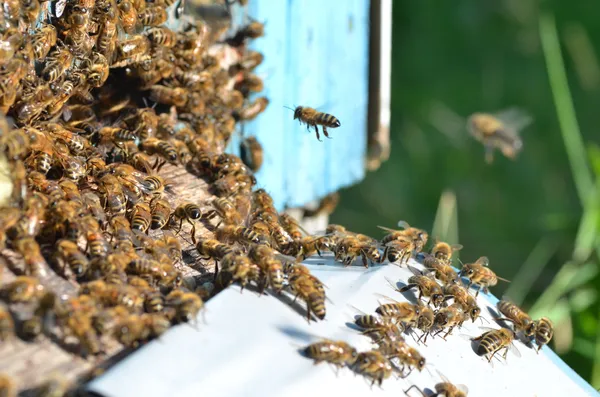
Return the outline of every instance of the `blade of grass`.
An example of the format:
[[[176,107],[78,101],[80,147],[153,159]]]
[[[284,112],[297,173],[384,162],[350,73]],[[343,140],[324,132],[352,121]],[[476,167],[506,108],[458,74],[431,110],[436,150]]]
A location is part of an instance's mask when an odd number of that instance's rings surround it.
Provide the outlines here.
[[[589,192],[592,188],[593,182],[592,176],[586,160],[586,153],[576,117],[566,75],[555,22],[553,15],[542,13],[539,20],[540,37],[549,78],[550,85],[554,100],[561,132],[576,187],[581,204],[585,206],[585,201],[589,196]]]
[[[600,333],[597,333],[596,340],[595,352],[595,356],[593,360],[592,372],[591,377],[591,384],[596,388],[600,387]],[[600,312],[599,315],[600,317]]]
[[[457,212],[456,205],[456,196],[453,191],[447,190],[441,194],[432,230],[432,237],[451,244],[457,243],[458,237]]]
[[[544,236],[536,245],[527,258],[513,279],[506,291],[506,296],[510,298],[513,302],[519,305],[522,304],[528,292],[533,284],[545,268],[556,251],[557,247],[553,239]]]

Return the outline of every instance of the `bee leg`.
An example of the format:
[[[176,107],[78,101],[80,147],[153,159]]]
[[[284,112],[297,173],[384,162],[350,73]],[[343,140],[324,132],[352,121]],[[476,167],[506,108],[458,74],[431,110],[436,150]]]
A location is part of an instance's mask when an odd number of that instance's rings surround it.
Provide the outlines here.
[[[367,257],[364,253],[365,252],[361,253],[362,262],[365,268],[369,268],[369,265]]]
[[[318,127],[319,126],[315,125],[314,126],[316,133],[317,139],[321,142],[323,141],[320,138],[319,129],[318,131]]]
[[[485,160],[487,164],[492,164],[494,159],[494,147],[491,145],[485,145]]]
[[[475,298],[476,298],[481,290],[481,286],[478,286],[477,293],[476,291]]]
[[[323,133],[328,139],[332,139],[333,138],[329,137],[329,135],[325,126],[322,126]]]
[[[197,244],[196,233],[196,229],[195,224],[192,224],[191,235],[192,241],[194,244],[195,245]]]

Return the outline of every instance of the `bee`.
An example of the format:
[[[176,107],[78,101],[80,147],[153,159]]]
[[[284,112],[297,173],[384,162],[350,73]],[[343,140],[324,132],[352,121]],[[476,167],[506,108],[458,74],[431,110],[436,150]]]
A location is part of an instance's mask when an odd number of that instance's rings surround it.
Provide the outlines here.
[[[170,188],[168,183],[161,177],[157,175],[151,175],[143,178],[141,182],[141,187],[144,192],[148,194],[156,196],[160,196],[164,191]]]
[[[125,39],[118,42],[115,62],[112,63],[111,68],[122,67],[141,62],[150,59],[149,51],[151,47],[149,39],[145,36],[141,35],[132,35],[129,39]],[[120,4],[126,3],[125,1]]]
[[[475,263],[466,264],[461,268],[460,275],[465,276],[469,279],[468,288],[473,284],[479,285],[476,296],[482,289],[484,293],[488,293],[488,287],[497,285],[498,280],[509,281],[497,276],[492,270],[488,268],[489,261],[487,257],[479,257]]]
[[[147,203],[143,202],[139,202],[134,205],[131,215],[131,229],[134,231],[138,231],[143,233],[147,232],[147,231],[151,224],[152,219],[151,208]]]
[[[13,337],[15,328],[13,319],[9,311],[4,306],[0,306],[0,341],[5,341]]]
[[[435,314],[434,322],[434,326],[438,327],[441,330],[437,332],[439,333],[444,329],[449,329],[443,337],[444,341],[446,338],[452,332],[455,327],[461,327],[464,322],[468,318],[466,313],[463,310],[462,306],[456,303],[448,307],[442,308]]]
[[[242,218],[235,206],[229,199],[225,198],[215,198],[211,203],[214,210],[207,213],[207,219],[211,219],[218,215],[221,219],[217,227],[220,226],[220,223],[224,223],[226,225],[233,225],[242,223]]]
[[[14,382],[8,375],[1,373],[0,374],[0,393],[2,396],[11,397],[16,397],[17,395],[17,390]]]
[[[283,289],[284,275],[282,262],[278,259],[275,251],[266,245],[257,244],[251,246],[248,252],[248,256],[261,270],[263,277],[262,283],[263,291],[267,284],[278,293]],[[316,283],[320,283],[317,279]]]
[[[24,18],[23,18],[26,23],[31,24],[35,23],[37,20],[41,9],[39,0],[21,0],[21,12]]]
[[[177,37],[176,33],[169,29],[165,27],[151,27],[143,33],[148,36],[151,42],[155,46],[160,46],[169,48],[174,46],[177,42]]]
[[[505,318],[498,318],[498,320],[507,320],[512,322],[516,331],[521,331],[525,336],[530,337],[534,335],[536,331],[536,323],[520,308],[515,304],[505,299],[503,299],[496,304],[499,311]]]
[[[444,242],[437,242],[434,246],[431,251],[431,255],[437,259],[444,264],[448,265],[452,265],[452,256],[454,252],[461,250],[463,246],[459,244],[450,245]]]
[[[361,333],[370,337],[377,343],[379,343],[387,339],[393,340],[402,339],[402,332],[404,331],[403,327],[399,327],[397,322],[391,317],[379,317],[374,315],[363,314],[355,316],[354,323],[363,330]]]
[[[31,102],[22,101],[16,104],[17,112],[16,116],[20,123],[25,124],[29,124],[33,121],[37,120],[45,109],[49,106],[54,98],[54,94],[48,85],[41,85],[36,91]]]
[[[168,294],[165,299],[165,305],[176,310],[175,319],[178,322],[190,322],[195,319],[200,311],[204,307],[204,303],[198,295],[194,293],[184,291],[180,289],[175,289]]]
[[[56,29],[53,25],[49,24],[43,23],[35,32],[32,37],[32,44],[35,58],[38,60],[41,60],[46,57],[52,47],[56,44],[57,40],[57,33]]]
[[[423,260],[423,264],[426,269],[434,271],[435,278],[439,280],[443,285],[447,285],[453,283],[458,283],[459,279],[458,275],[451,266],[447,264],[442,262],[438,259],[431,255],[427,254]]]
[[[245,53],[243,57],[238,63],[231,66],[230,67],[228,72],[230,76],[234,76],[240,72],[248,72],[254,70],[258,66],[264,61],[264,57],[262,53],[255,51],[250,50]]]
[[[385,303],[378,306],[376,310],[376,313],[384,317],[391,318],[397,322],[400,321],[409,325],[417,322],[421,315],[421,311],[424,306],[417,304],[412,304],[408,302],[401,302],[393,301],[393,303]]]
[[[95,218],[102,229],[105,229],[107,221],[106,219],[106,215],[102,206],[100,198],[96,193],[89,191],[82,193],[82,198],[86,207],[88,212]]]
[[[412,255],[416,251],[416,247],[413,240],[404,237],[402,238],[396,239],[389,242],[385,245],[384,253],[379,260],[383,261],[386,257],[390,263],[407,264]]]
[[[244,121],[249,121],[253,120],[260,114],[265,111],[270,102],[267,97],[257,97],[254,101],[243,107],[236,114],[238,119]]]
[[[177,151],[168,141],[164,141],[157,138],[149,138],[141,143],[141,149],[150,155],[157,154],[163,159],[162,161],[155,164],[155,169],[160,170],[164,164],[168,161],[170,163],[175,165],[178,159],[178,155]]]
[[[9,159],[15,160],[20,158],[26,154],[30,146],[31,142],[31,138],[27,133],[25,129],[14,129],[0,137],[0,147],[4,153],[8,156]]]
[[[130,0],[123,0],[118,3],[119,14],[119,18],[123,29],[127,34],[133,34],[138,21],[138,14],[136,9]]]
[[[397,340],[393,341],[385,341],[379,345],[379,352],[388,359],[397,359],[402,365],[399,372],[404,373],[405,367],[409,367],[409,372],[402,377],[405,377],[409,375],[413,368],[417,368],[420,372],[425,367],[426,361],[424,357],[414,348],[410,346],[403,340]]]
[[[116,339],[125,346],[130,347],[135,347],[149,339],[159,336],[167,330],[170,325],[170,321],[163,315],[156,313],[150,314],[131,314],[121,319],[115,328],[114,334]]]
[[[171,206],[168,201],[163,199],[157,198],[151,202],[152,219],[151,224],[151,230],[161,229],[166,226],[170,218],[171,210]]]
[[[213,258],[216,260],[221,259],[227,255],[235,253],[234,249],[230,246],[222,243],[217,240],[211,239],[200,239],[196,246],[197,249],[200,255],[205,258]]]
[[[537,352],[552,339],[554,331],[552,322],[546,317],[542,317],[541,319],[535,321],[535,340],[538,347]]]
[[[46,58],[45,66],[42,72],[42,76],[46,82],[51,83],[55,81],[64,74],[69,67],[70,67],[73,60],[73,54],[65,45],[58,45]]]
[[[416,287],[419,291],[418,299],[420,300],[423,296],[431,298],[428,303],[433,305],[435,307],[439,307],[442,303],[444,299],[444,295],[441,287],[437,282],[415,268],[408,266],[413,274],[408,280],[407,285],[399,289],[395,288],[397,291],[402,293]]]
[[[413,241],[415,248],[414,253],[422,252],[421,251],[426,244],[428,240],[428,234],[426,231],[416,228],[412,227],[405,221],[398,221],[398,226],[403,228],[403,230],[396,230],[387,228],[382,226],[377,227],[388,232],[388,234],[381,240],[381,244],[385,245],[392,241],[397,240],[404,240],[409,239]]]
[[[304,217],[314,217],[318,215],[325,214],[330,215],[334,212],[338,205],[340,200],[340,196],[338,192],[333,193],[329,194],[321,199],[317,207],[313,209],[304,209]]]
[[[351,265],[356,258],[360,256],[364,267],[369,268],[369,261],[379,263],[381,258],[378,246],[368,242],[363,242],[355,236],[349,236],[340,239],[336,243],[334,251],[336,260],[340,260],[345,266]]]
[[[462,306],[463,310],[468,313],[473,322],[480,316],[481,310],[476,301],[474,297],[470,295],[466,289],[462,285],[453,283],[445,285],[443,290],[446,297],[452,297],[455,303],[457,303]]]
[[[305,236],[296,241],[288,241],[287,237],[287,232],[285,235],[281,233],[278,242],[278,246],[292,248],[284,250],[288,254],[296,256],[298,262],[316,254],[320,256],[327,251],[333,251],[334,243],[330,236]]]
[[[109,63],[104,55],[98,52],[93,52],[90,58],[89,74],[87,80],[92,87],[101,87],[106,81],[108,77],[109,73]]]
[[[355,362],[358,356],[358,353],[356,349],[347,343],[342,341],[335,341],[326,339],[307,346],[302,351],[305,356],[314,360],[314,364],[317,365],[322,362],[327,362],[332,364],[339,368],[346,367],[351,367]]]
[[[81,312],[73,313],[66,318],[66,331],[78,340],[81,348],[85,350],[87,353],[95,355],[101,352],[101,348],[100,341],[92,325],[92,319],[91,315]]]
[[[146,9],[138,13],[138,19],[141,24],[145,26],[157,26],[161,25],[167,21],[168,16],[165,8],[161,6],[151,6],[144,8]]]
[[[321,283],[309,274],[298,273],[289,277],[288,282],[290,288],[295,297],[295,299],[299,297],[307,303],[307,319],[310,323],[311,315],[312,311],[318,319],[322,320],[326,317],[325,298],[325,294]]]
[[[97,37],[96,46],[96,51],[101,54],[110,62],[116,48],[117,42],[117,24],[115,20],[115,9],[111,5],[105,13],[105,16],[101,20]]]
[[[221,241],[232,242],[238,242],[248,244],[254,243],[255,244],[267,244],[268,242],[263,236],[257,233],[251,229],[243,226],[227,225],[223,225],[216,230],[215,233],[216,238]]]
[[[228,44],[233,47],[240,47],[245,43],[247,39],[255,39],[264,36],[264,24],[254,21],[249,24],[243,27],[237,31],[235,35],[227,40]]]
[[[23,321],[21,325],[21,335],[24,340],[29,341],[33,341],[41,334],[43,330],[42,319],[38,316],[35,315]]]
[[[499,329],[490,329],[478,337],[471,339],[476,342],[477,340],[478,344],[476,352],[479,356],[485,355],[489,363],[497,352],[505,348],[504,356],[505,360],[509,349],[513,351],[516,356],[520,357],[520,354],[512,342],[515,338],[515,335],[513,331],[505,328]]]
[[[253,172],[257,172],[261,168],[263,161],[263,150],[262,146],[255,137],[247,137],[242,143],[240,147],[240,156],[244,162]]]
[[[117,178],[112,175],[108,174],[99,179],[99,190],[102,194],[101,196],[104,202],[104,206],[108,207],[108,208],[113,215],[123,215],[126,211],[126,199],[121,185]]]
[[[188,91],[184,88],[179,87],[175,88],[167,87],[160,85],[153,85],[150,90],[149,98],[153,101],[162,104],[171,106],[175,106],[181,108],[185,106],[188,100]]]
[[[467,386],[461,384],[459,385],[455,385],[452,383],[444,376],[438,371],[438,373],[442,379],[442,382],[436,384],[435,386],[436,396],[442,395],[446,397],[467,397],[468,393],[468,389]],[[426,395],[417,385],[413,385],[404,391],[406,395],[411,389],[416,388],[420,392],[423,397],[426,397]]]
[[[336,128],[341,126],[340,121],[333,115],[321,112],[309,107],[298,106],[294,110],[294,120],[298,119],[302,125],[302,123],[307,124],[307,129],[314,127],[318,141],[321,141],[318,126],[322,126],[323,134],[328,138],[330,138],[326,128]]]
[[[83,276],[89,268],[89,260],[79,249],[76,243],[72,241],[62,239],[57,244],[57,249],[55,257],[58,263],[62,263],[61,268],[64,268],[64,263],[66,263],[77,277]]]
[[[196,243],[196,227],[194,221],[199,219],[202,215],[202,211],[198,205],[191,203],[185,203],[178,206],[170,217],[180,219],[179,228],[180,231],[184,220],[185,220],[192,226],[191,233],[192,239],[195,245]]]
[[[371,386],[377,382],[380,387],[383,381],[383,380],[389,378],[393,372],[393,367],[390,361],[378,350],[370,350],[372,351],[362,352],[357,355],[356,360],[352,367],[354,371],[372,380]]]
[[[40,246],[32,236],[26,236],[17,239],[13,243],[15,250],[22,255],[26,268],[26,274],[33,276],[45,275],[45,261],[41,253]]]
[[[46,379],[40,386],[36,388],[36,396],[51,397],[58,397],[66,395],[70,386],[68,381],[60,375],[56,374]]]
[[[253,264],[247,256],[235,253],[224,256],[221,260],[221,273],[225,273],[231,282],[239,281],[241,286],[242,291],[251,280],[257,280],[259,277],[259,267]],[[221,285],[224,287],[227,285]]]
[[[519,135],[519,131],[531,123],[532,119],[525,113],[517,109],[509,109],[498,114],[479,113],[475,113],[470,116],[467,121],[467,127],[471,135],[478,141],[484,145],[486,163],[491,164],[494,158],[494,150],[499,149],[506,158],[515,159],[518,154],[523,148],[523,142]]]
[[[298,241],[302,239],[304,235],[303,234],[303,230],[296,219],[295,219],[290,215],[286,213],[279,214],[279,219],[280,223],[285,230],[293,241]]]
[[[29,276],[18,276],[11,282],[3,286],[2,292],[6,300],[10,303],[17,303],[22,302],[24,303],[31,302],[41,297],[45,291],[44,287],[37,278]]]

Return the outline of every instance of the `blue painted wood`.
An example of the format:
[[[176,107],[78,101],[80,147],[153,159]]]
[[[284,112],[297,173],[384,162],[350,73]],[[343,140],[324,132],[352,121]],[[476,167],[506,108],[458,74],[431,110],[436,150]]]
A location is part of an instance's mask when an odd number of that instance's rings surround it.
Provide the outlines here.
[[[250,3],[248,13],[253,18],[265,23],[265,37],[255,40],[251,46],[265,55],[265,61],[256,71],[265,80],[265,91],[260,94],[269,97],[270,105],[265,112],[254,121],[245,125],[246,135],[256,135],[265,150],[265,162],[257,177],[259,184],[272,194],[278,209],[301,206],[364,178],[364,164],[367,136],[369,0],[255,0]],[[317,141],[314,131],[307,132],[306,127],[293,120],[293,112],[283,106],[294,107],[298,105],[309,106],[334,115],[341,120],[341,127],[330,130],[331,139],[322,138],[323,142]]]

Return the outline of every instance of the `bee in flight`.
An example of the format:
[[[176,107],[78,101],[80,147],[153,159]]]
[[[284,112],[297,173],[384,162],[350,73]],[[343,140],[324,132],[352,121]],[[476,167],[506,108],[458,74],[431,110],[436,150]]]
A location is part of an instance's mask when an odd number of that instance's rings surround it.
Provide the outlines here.
[[[317,139],[321,142],[318,126],[321,126],[325,137],[330,138],[328,133],[327,128],[336,128],[341,125],[340,121],[334,116],[330,114],[321,112],[309,107],[297,106],[295,109],[287,108],[294,111],[294,120],[299,119],[300,123],[303,123],[307,125],[307,130],[309,130],[311,126],[315,128]]]
[[[485,160],[489,165],[493,162],[495,149],[500,150],[504,156],[511,159],[515,159],[518,154],[522,149],[523,143],[518,132],[531,123],[532,118],[522,111],[517,109],[512,108],[496,114],[480,113],[475,113],[470,116],[467,121],[467,127],[471,135],[478,141],[484,145],[485,153]]]

